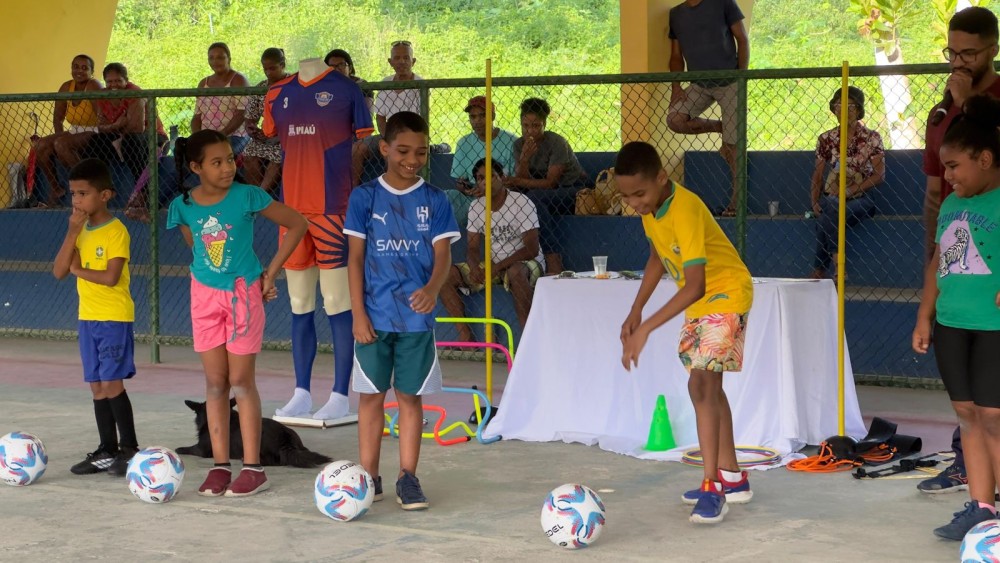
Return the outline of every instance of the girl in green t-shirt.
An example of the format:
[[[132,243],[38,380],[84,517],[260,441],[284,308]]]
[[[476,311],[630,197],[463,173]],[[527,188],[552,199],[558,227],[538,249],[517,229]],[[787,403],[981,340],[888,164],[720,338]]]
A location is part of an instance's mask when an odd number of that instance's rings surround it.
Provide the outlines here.
[[[996,367],[1000,362],[1000,198],[1000,101],[986,96],[977,96],[968,100],[961,115],[955,119],[945,134],[940,151],[945,180],[955,189],[941,205],[936,233],[934,258],[926,267],[922,298],[912,339],[913,350],[922,354],[927,352],[933,340],[939,372],[960,421],[961,436],[965,457],[970,499],[949,524],[933,530],[937,536],[960,540],[968,530],[982,521],[997,518],[994,493],[1000,466],[1000,386],[996,377]]]

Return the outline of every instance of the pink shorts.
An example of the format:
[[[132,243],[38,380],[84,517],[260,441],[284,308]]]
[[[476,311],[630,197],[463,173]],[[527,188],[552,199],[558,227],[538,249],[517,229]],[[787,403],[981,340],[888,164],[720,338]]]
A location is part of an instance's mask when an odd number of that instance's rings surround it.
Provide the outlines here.
[[[265,320],[261,284],[259,280],[248,286],[243,278],[239,278],[233,291],[221,290],[209,287],[191,278],[191,314],[194,345],[194,350],[200,353],[225,345],[228,352],[239,355],[256,354],[261,350]]]

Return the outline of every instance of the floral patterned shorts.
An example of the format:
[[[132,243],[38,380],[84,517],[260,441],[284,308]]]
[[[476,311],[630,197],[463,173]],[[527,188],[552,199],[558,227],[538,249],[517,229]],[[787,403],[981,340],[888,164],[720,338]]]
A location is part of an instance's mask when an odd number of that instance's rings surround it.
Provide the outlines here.
[[[683,364],[689,370],[696,369],[717,372],[740,372],[742,367],[746,325],[748,314],[720,313],[707,315],[697,318],[687,318],[682,329],[679,348],[679,356]]]

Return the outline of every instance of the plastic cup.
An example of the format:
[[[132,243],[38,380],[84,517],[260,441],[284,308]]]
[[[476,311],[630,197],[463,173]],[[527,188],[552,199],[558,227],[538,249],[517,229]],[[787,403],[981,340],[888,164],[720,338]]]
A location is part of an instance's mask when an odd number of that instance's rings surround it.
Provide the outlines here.
[[[607,271],[607,256],[592,256],[595,275],[595,278],[600,279],[606,279],[609,277]]]

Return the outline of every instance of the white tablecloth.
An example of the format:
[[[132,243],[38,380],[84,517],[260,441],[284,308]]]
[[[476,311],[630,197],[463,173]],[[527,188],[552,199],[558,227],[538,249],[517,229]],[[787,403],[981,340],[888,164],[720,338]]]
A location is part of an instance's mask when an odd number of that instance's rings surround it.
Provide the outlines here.
[[[687,391],[687,374],[676,354],[682,319],[676,318],[654,332],[641,355],[638,367],[627,373],[621,365],[620,328],[641,283],[629,280],[561,279],[546,277],[538,282],[530,315],[502,396],[498,415],[489,425],[485,435],[521,440],[578,442],[619,453],[652,459],[678,459],[684,448],[696,447],[697,437],[694,410]],[[836,291],[831,280],[811,281],[763,279],[754,284],[754,301],[748,322],[743,372],[724,375],[724,387],[732,407],[736,445],[765,446],[784,454],[838,434],[836,335]],[[657,396],[664,393],[678,449],[666,454],[644,451]],[[845,421],[847,434],[860,438],[865,434],[848,357],[846,362]],[[662,280],[644,310],[645,319],[677,291],[672,280]]]

